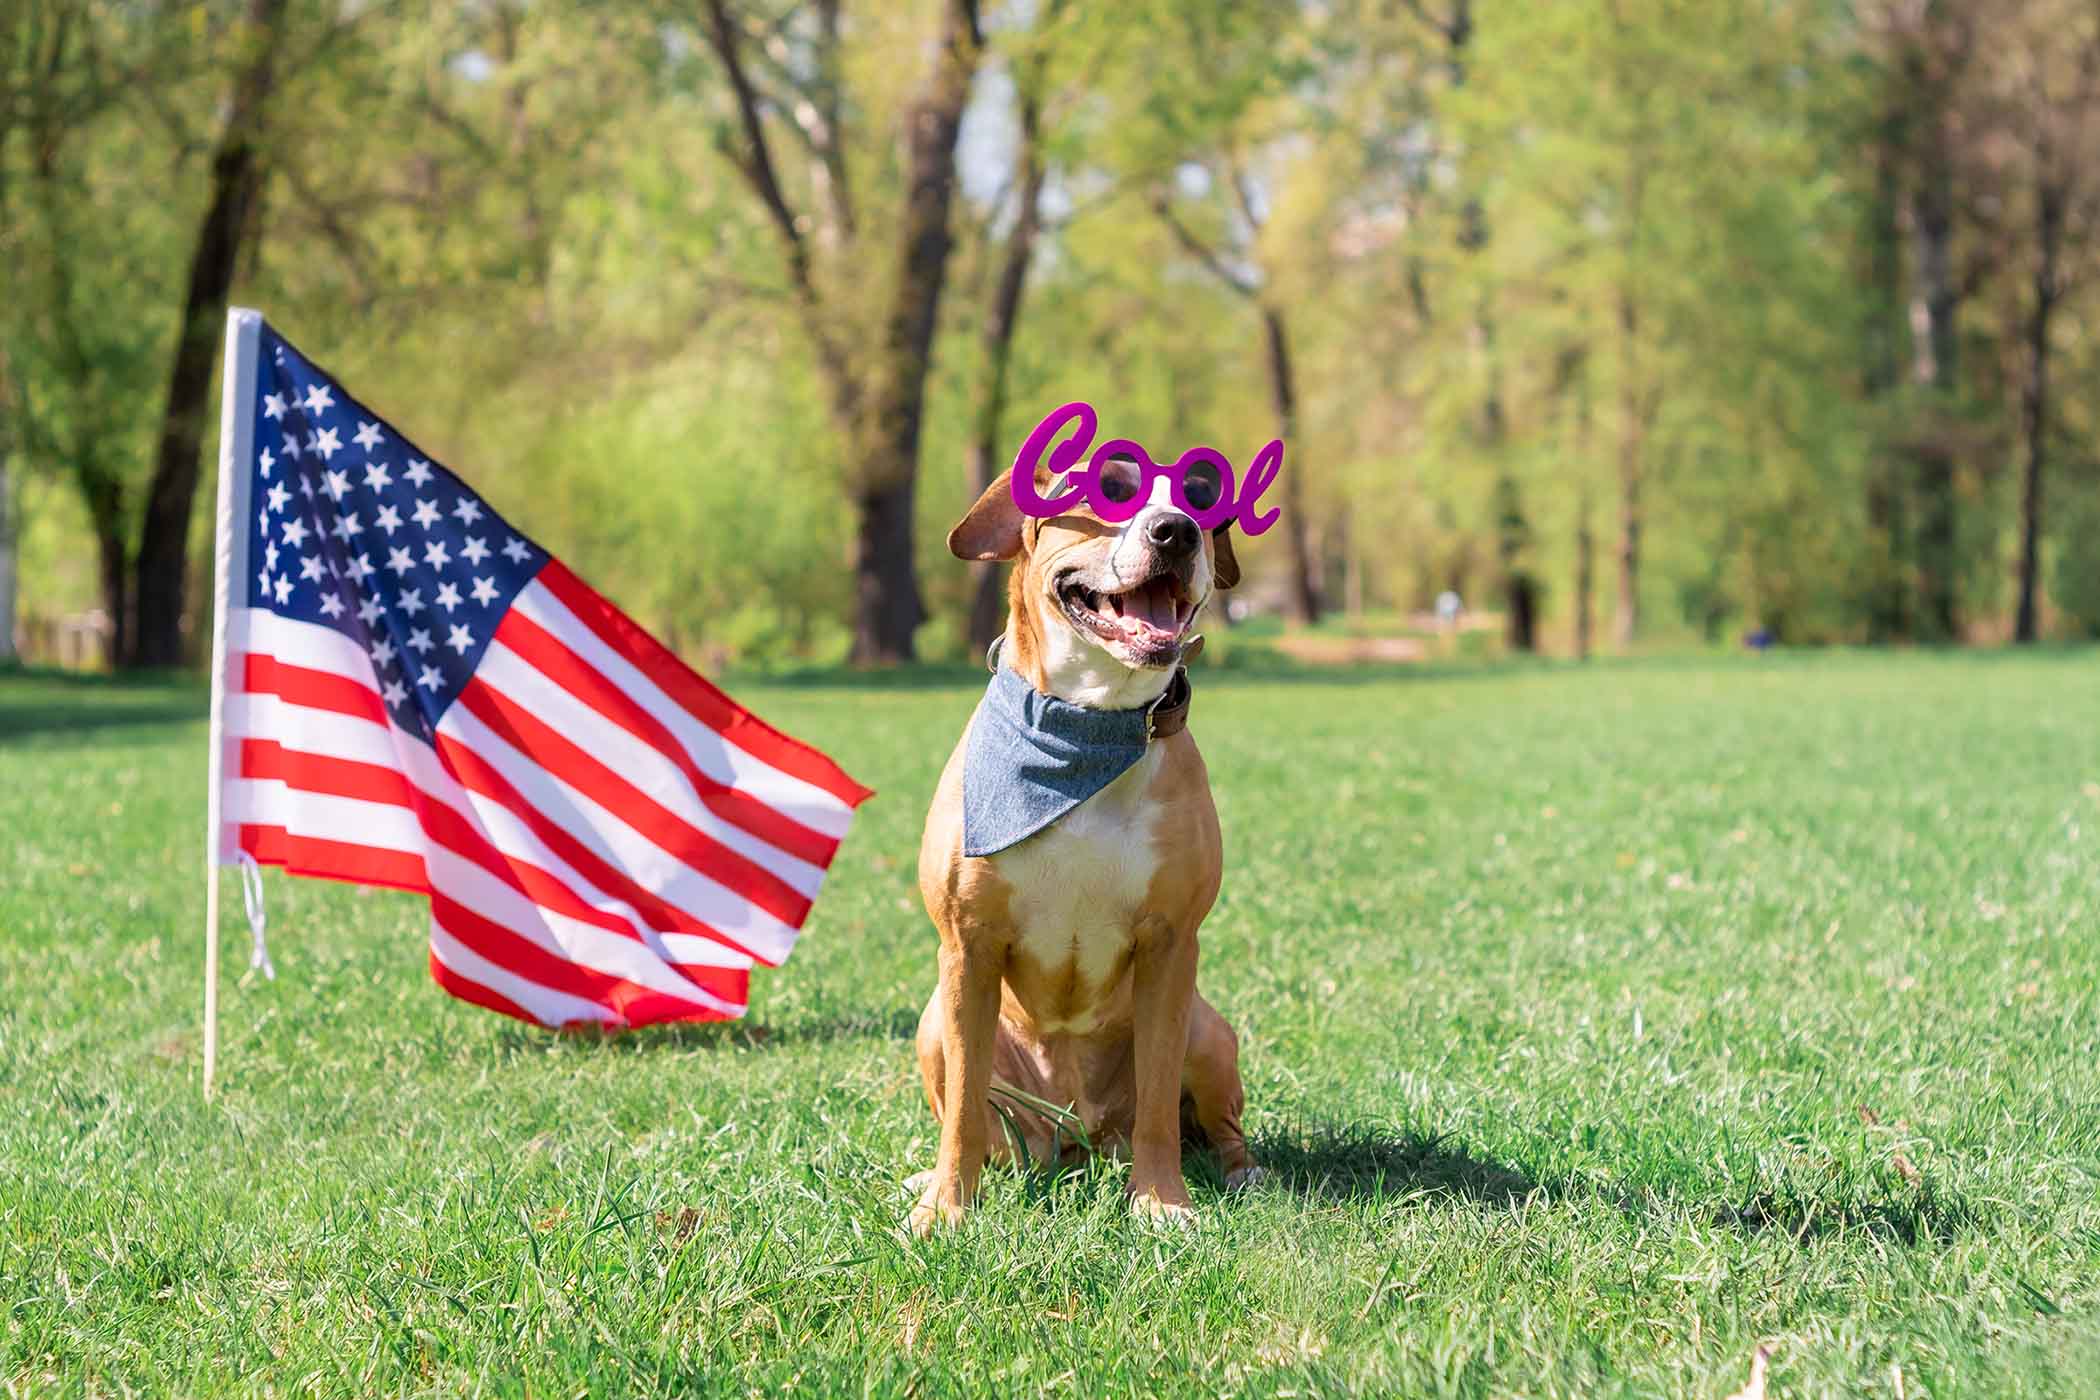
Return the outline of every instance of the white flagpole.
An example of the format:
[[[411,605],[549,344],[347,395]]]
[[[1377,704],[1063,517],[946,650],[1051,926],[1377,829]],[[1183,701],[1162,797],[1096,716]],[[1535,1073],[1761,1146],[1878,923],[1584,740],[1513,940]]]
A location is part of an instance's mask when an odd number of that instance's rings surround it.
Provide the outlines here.
[[[215,572],[211,668],[207,813],[204,1005],[202,1088],[207,1102],[213,1097],[217,1056],[219,868],[234,856],[223,826],[222,806],[225,759],[224,707],[228,665],[228,632],[232,602],[239,580],[246,578],[247,520],[259,336],[261,313],[236,306],[229,309],[222,367],[222,408],[215,536]]]

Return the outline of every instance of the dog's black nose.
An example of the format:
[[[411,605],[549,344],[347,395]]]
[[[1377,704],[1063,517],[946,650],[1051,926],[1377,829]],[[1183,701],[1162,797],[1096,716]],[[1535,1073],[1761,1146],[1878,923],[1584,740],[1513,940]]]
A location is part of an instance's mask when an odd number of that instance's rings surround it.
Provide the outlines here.
[[[1163,554],[1178,556],[1192,555],[1200,542],[1198,527],[1190,517],[1177,513],[1164,513],[1154,517],[1146,528],[1146,536],[1150,543]]]

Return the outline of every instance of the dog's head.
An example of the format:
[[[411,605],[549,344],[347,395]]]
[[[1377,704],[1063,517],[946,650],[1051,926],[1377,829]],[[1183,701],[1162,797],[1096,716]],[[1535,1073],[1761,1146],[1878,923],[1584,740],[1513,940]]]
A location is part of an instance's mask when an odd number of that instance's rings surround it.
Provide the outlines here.
[[[1155,672],[1163,685],[1181,659],[1199,614],[1217,589],[1234,587],[1240,577],[1227,524],[1207,532],[1173,503],[1167,482],[1155,479],[1150,500],[1126,523],[1104,522],[1082,499],[1060,515],[1042,518],[1025,515],[1013,501],[1008,473],[1001,473],[948,535],[950,551],[966,560],[1014,560],[1009,635],[1024,653],[1034,652],[1051,675],[1074,666],[1096,673],[1102,660],[1127,673]],[[1113,500],[1130,500],[1143,478],[1132,462],[1105,465],[1103,486]],[[1038,470],[1038,489],[1049,485],[1047,471]]]

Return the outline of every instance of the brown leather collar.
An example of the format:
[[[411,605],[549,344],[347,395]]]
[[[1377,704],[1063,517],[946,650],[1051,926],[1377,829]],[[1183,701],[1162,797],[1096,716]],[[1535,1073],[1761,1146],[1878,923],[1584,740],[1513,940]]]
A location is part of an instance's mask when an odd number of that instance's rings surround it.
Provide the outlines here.
[[[1184,730],[1192,703],[1192,689],[1185,666],[1178,666],[1167,688],[1147,711],[1146,731],[1148,742],[1164,739]]]

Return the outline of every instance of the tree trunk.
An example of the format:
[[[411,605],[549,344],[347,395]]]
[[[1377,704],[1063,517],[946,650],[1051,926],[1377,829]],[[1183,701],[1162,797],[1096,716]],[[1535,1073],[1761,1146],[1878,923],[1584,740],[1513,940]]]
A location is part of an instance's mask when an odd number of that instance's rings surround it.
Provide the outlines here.
[[[1875,144],[1875,188],[1868,216],[1870,304],[1865,337],[1864,390],[1869,400],[1883,400],[1901,383],[1901,328],[1904,316],[1902,240],[1899,215],[1902,198],[1901,176],[1908,125],[1905,103],[1892,100],[1882,119]],[[1874,555],[1863,601],[1868,641],[1881,644],[1910,635],[1909,591],[1899,564],[1908,554],[1901,473],[1886,445],[1877,445],[1866,467],[1865,514]]]
[[[1042,66],[1038,60],[1033,74],[1016,74],[1016,95],[1021,139],[1016,157],[1020,176],[1016,222],[1008,238],[983,333],[985,361],[971,449],[971,477],[978,494],[990,486],[1001,470],[1000,430],[1007,399],[1013,337],[1023,299],[1031,259],[1040,227],[1040,198],[1046,177],[1040,150],[1040,101],[1036,88]],[[967,635],[973,651],[984,651],[1003,632],[1007,618],[1003,565],[993,562],[972,564],[972,598]]]
[[[1575,613],[1575,653],[1578,660],[1589,660],[1593,646],[1593,606],[1595,541],[1591,523],[1589,491],[1585,488],[1580,494],[1578,504],[1578,526],[1576,540]]]
[[[17,654],[14,641],[17,587],[17,553],[12,481],[7,461],[10,450],[6,421],[0,421],[0,668],[15,662]],[[0,416],[6,413],[5,405],[0,403]]]
[[[134,601],[130,594],[132,576],[127,551],[122,483],[91,465],[81,465],[79,472],[97,552],[97,574],[103,609],[109,618],[108,657],[113,668],[122,664],[131,647]]]
[[[153,477],[149,485],[138,547],[135,600],[138,623],[120,660],[125,664],[166,667],[183,661],[182,621],[188,570],[188,546],[213,370],[241,238],[260,188],[263,173],[257,147],[285,0],[249,0],[243,37],[247,51],[234,83],[231,105],[213,158],[211,194],[193,254]]]
[[[948,223],[955,181],[954,147],[980,48],[975,0],[947,0],[936,61],[907,114],[908,157],[905,200],[900,231],[900,268],[867,404],[859,458],[860,480],[855,496],[860,509],[853,661],[865,665],[911,661],[915,654],[914,632],[926,616],[917,580],[913,507],[925,382],[951,245]]]
[[[2021,509],[2021,536],[2015,642],[2032,644],[2037,638],[2037,598],[2040,566],[2039,551],[2043,506],[2043,484],[2048,426],[2051,319],[2060,293],[2058,273],[2066,191],[2045,179],[2037,193],[2038,262],[2033,278],[2033,304],[2027,328],[2025,377],[2022,386],[2022,430],[2026,448]]]
[[[1281,475],[1282,507],[1289,567],[1287,614],[1294,623],[1310,625],[1318,621],[1320,609],[1303,505],[1302,460],[1296,468],[1287,465]],[[1281,309],[1265,301],[1261,306],[1274,404],[1281,436],[1288,446],[1295,433],[1295,387],[1287,328]]]
[[[1918,505],[1915,541],[1919,583],[1921,633],[1931,640],[1951,640],[1956,634],[1957,510],[1955,496],[1956,450],[1950,440],[1958,342],[1956,320],[1960,295],[1952,263],[1953,205],[1952,176],[1946,153],[1937,146],[1930,152],[1914,200],[1913,217],[1917,246],[1917,300],[1921,305],[1925,330],[1916,347],[1915,376],[1934,393],[1939,419],[1929,440],[1917,451],[1916,474]]]
[[[1617,553],[1617,589],[1613,643],[1622,653],[1633,645],[1639,626],[1639,578],[1642,520],[1641,493],[1643,481],[1647,410],[1638,380],[1638,309],[1628,288],[1621,287],[1618,316],[1621,335],[1620,428],[1618,452],[1619,522]]]

